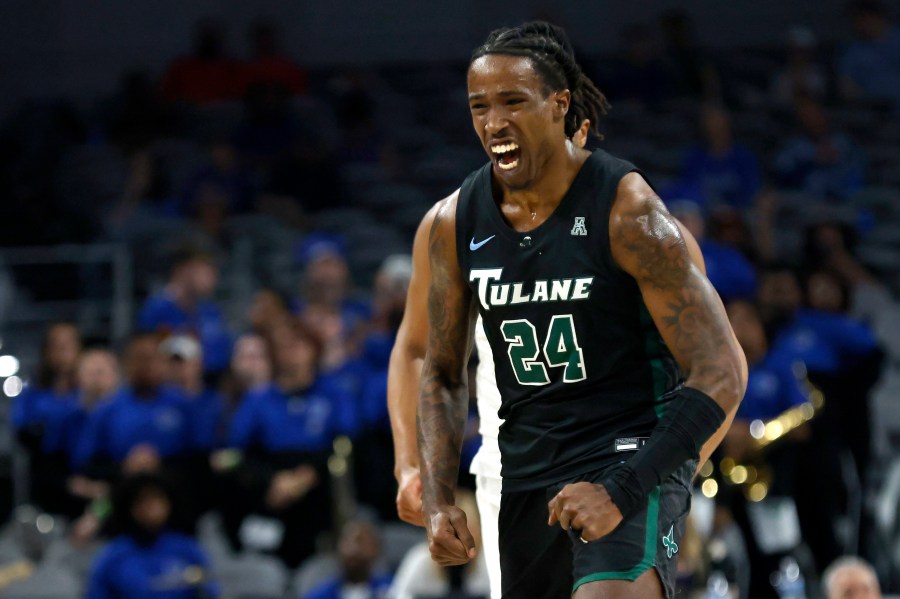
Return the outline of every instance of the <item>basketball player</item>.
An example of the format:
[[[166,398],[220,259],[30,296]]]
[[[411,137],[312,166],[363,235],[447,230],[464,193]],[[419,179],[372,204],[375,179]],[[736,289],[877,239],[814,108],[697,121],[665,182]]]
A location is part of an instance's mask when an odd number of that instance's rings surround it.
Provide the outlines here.
[[[544,22],[495,31],[474,54],[468,73],[469,103],[475,129],[491,160],[437,207],[428,240],[431,275],[428,300],[429,331],[417,417],[424,521],[434,560],[445,565],[466,563],[476,551],[463,514],[453,503],[468,398],[466,369],[477,312],[481,314],[502,399],[500,437],[503,485],[498,525],[503,597],[562,597],[574,592],[577,597],[657,598],[674,596],[674,559],[689,507],[689,485],[702,447],[717,443],[739,404],[746,381],[746,365],[717,294],[690,257],[680,229],[635,167],[602,151],[589,153],[567,142],[580,123],[571,105],[580,104],[593,124],[607,108],[605,98],[579,69],[563,31]]]
[[[395,476],[398,484],[397,507],[400,518],[409,523],[423,527],[418,452],[416,444],[416,411],[422,363],[428,338],[428,324],[426,299],[431,278],[427,244],[438,202],[424,217],[417,230],[413,248],[413,272],[408,289],[406,307],[391,356],[389,375],[388,405],[392,424],[395,453]],[[497,415],[501,404],[500,394],[497,388],[491,351],[479,318],[475,333],[475,342],[479,358],[476,376],[476,391],[479,416],[479,431],[483,442],[472,462],[470,471],[476,478],[476,498],[481,519],[482,549],[490,580],[492,599],[501,599],[501,587],[498,539],[498,521],[500,508],[501,468],[498,438],[501,421]],[[678,222],[692,259],[704,273],[705,267],[700,247],[687,229]],[[580,148],[585,146],[591,121],[583,118],[580,128],[572,137],[572,143]],[[580,116],[584,111],[583,106],[573,105],[570,109]]]

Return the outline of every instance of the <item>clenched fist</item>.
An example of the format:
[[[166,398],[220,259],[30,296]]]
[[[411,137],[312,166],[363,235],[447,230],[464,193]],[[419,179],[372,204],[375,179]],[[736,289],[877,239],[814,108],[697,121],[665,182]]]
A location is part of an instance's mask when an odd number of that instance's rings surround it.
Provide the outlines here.
[[[467,525],[467,520],[464,510],[452,505],[444,505],[439,507],[429,515],[426,521],[426,529],[432,559],[441,566],[463,565],[476,556],[475,541]]]
[[[576,531],[580,531],[581,539],[586,542],[596,540],[612,532],[623,521],[623,516],[602,485],[585,482],[580,482],[565,486],[548,504],[549,516],[548,525],[558,524],[565,530],[571,528]]]
[[[418,526],[425,526],[422,511],[422,484],[419,469],[415,467],[403,469],[398,478],[398,491],[396,499],[396,505],[400,519],[411,524]]]

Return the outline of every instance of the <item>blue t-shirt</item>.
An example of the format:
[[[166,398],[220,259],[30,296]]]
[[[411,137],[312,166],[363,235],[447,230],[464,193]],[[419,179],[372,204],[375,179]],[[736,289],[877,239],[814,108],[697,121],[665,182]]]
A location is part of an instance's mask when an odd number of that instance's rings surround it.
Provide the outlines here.
[[[365,428],[369,430],[390,430],[390,424],[387,403],[387,387],[388,373],[386,369],[370,371],[365,381],[364,388],[359,401],[359,411]]]
[[[751,300],[756,296],[757,282],[756,272],[750,261],[737,249],[705,239],[699,243],[706,267],[706,273],[708,278],[721,297],[726,302],[737,299],[746,299]]]
[[[227,441],[228,431],[225,421],[225,400],[221,393],[213,389],[205,389],[196,396],[187,398],[187,408],[191,428],[192,446],[196,451],[206,452],[224,447]]]
[[[46,455],[63,454],[71,462],[76,454],[80,440],[86,426],[89,412],[83,406],[81,393],[76,391],[63,395],[58,395],[46,390],[35,388],[28,388],[18,397],[13,409],[13,421],[15,429],[40,428],[40,451]]]
[[[370,373],[370,367],[363,358],[352,358],[347,360],[337,368],[325,372],[320,375],[320,382],[325,382],[336,391],[346,396],[356,399],[360,397],[364,390],[366,380]]]
[[[820,160],[818,144],[805,135],[797,135],[788,139],[776,156],[774,167],[783,186],[800,189],[810,194],[828,197],[843,198],[860,188],[863,184],[864,164],[863,156],[849,137],[842,134],[831,134],[831,143],[835,146],[838,158],[831,163]]]
[[[757,159],[749,149],[736,143],[724,156],[714,156],[703,146],[695,146],[687,152],[682,169],[682,180],[686,183],[698,186],[702,191],[707,205],[726,205],[740,209],[752,207],[754,199],[761,186],[760,168]]]
[[[838,66],[841,75],[848,78],[869,97],[888,100],[900,107],[900,29],[892,28],[884,39],[871,41],[863,40],[856,40],[849,44],[840,58]]]
[[[336,436],[353,432],[353,403],[351,399],[341,395],[322,381],[318,381],[307,390],[291,393],[287,393],[274,384],[247,393],[232,420],[229,442],[230,446],[243,449],[257,447],[269,453],[290,452],[320,452],[328,450]]]
[[[376,430],[381,429],[388,430],[390,426],[387,405],[387,377],[389,361],[395,338],[393,333],[375,333],[369,335],[364,341],[362,354],[359,358],[349,361],[338,371],[329,375],[331,377],[337,376],[335,382],[345,388],[352,382],[357,387],[354,396],[357,403],[356,416],[356,429]]]
[[[789,409],[809,401],[809,392],[804,383],[793,371],[793,364],[770,353],[761,362],[749,368],[747,388],[736,417],[743,420],[769,420]]]
[[[342,591],[346,585],[342,578],[335,578],[318,586],[300,598],[303,599],[343,599],[344,595]],[[388,575],[377,575],[372,577],[365,586],[361,585],[351,585],[355,588],[362,587],[361,591],[368,590],[369,594],[368,599],[381,599],[385,597],[392,581],[392,577]],[[360,594],[353,594],[354,597],[363,596]]]
[[[73,406],[77,405],[78,397],[76,392],[59,394],[47,389],[29,385],[25,387],[13,404],[11,415],[11,419],[14,430],[21,432],[27,430],[37,432],[45,439],[48,434],[57,435],[64,417]]]
[[[199,339],[202,347],[204,370],[208,372],[218,372],[226,369],[230,362],[233,340],[222,313],[216,304],[209,300],[202,301],[197,305],[193,314],[186,312],[166,293],[162,292],[147,299],[139,314],[138,327],[142,330],[192,334]]]
[[[840,314],[836,314],[815,310],[805,309],[798,311],[791,323],[777,334],[771,348],[770,354],[786,363],[802,361],[810,372],[825,374],[836,374],[878,349],[878,343],[873,333],[865,324]]]
[[[48,454],[61,453],[67,456],[71,460],[77,451],[80,440],[88,421],[89,412],[84,406],[81,400],[80,394],[74,394],[74,401],[66,402],[63,408],[56,412],[47,424],[42,441],[43,451]],[[97,403],[102,406],[102,401]]]
[[[100,553],[93,565],[86,595],[87,599],[213,599],[220,596],[219,586],[210,580],[209,560],[198,543],[191,538],[177,533],[165,532],[149,546],[138,545],[131,537],[122,536],[115,539]]]
[[[21,392],[13,404],[11,415],[13,427],[16,431],[39,427],[45,429],[49,420],[67,409],[68,405],[76,401],[76,393],[58,394],[51,390],[31,385],[27,385]]]
[[[171,387],[161,387],[154,398],[137,398],[130,388],[125,387],[93,411],[88,418],[73,461],[76,468],[83,468],[95,457],[105,457],[120,463],[135,446],[145,443],[153,447],[162,458],[186,455],[192,447],[190,413],[185,398],[179,390]]]

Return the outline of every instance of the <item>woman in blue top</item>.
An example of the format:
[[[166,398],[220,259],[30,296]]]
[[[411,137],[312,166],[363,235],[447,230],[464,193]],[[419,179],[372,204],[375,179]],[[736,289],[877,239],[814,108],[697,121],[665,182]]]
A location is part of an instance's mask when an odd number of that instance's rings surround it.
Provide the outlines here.
[[[86,599],[215,599],[221,595],[218,586],[211,578],[208,559],[200,545],[192,538],[175,530],[177,526],[174,509],[177,504],[174,495],[165,480],[154,475],[145,474],[122,480],[114,495],[110,528],[115,537],[99,555],[93,564]]]

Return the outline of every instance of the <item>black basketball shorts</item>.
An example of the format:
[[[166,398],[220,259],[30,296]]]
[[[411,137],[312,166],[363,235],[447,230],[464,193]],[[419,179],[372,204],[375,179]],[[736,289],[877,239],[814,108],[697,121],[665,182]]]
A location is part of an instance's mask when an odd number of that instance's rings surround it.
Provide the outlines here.
[[[502,593],[503,599],[562,599],[571,596],[580,586],[594,581],[613,580],[634,580],[651,568],[655,568],[659,574],[667,599],[673,599],[675,592],[676,560],[690,507],[691,484],[697,464],[696,460],[691,460],[678,469],[650,494],[641,508],[627,518],[610,535],[585,544],[577,531],[564,531],[557,525],[548,527],[548,503],[566,484],[584,481],[596,483],[602,479],[604,471],[592,472],[544,489],[502,493],[499,520],[499,540],[501,567]]]

